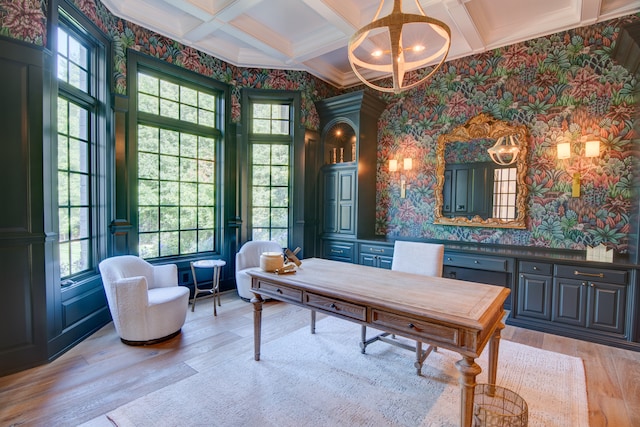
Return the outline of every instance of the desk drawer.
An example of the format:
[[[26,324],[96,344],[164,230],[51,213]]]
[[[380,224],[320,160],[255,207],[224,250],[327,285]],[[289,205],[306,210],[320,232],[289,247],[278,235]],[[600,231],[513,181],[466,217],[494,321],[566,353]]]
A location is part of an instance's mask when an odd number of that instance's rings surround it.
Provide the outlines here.
[[[362,321],[366,321],[366,307],[337,300],[313,294],[306,293],[305,296],[305,303],[310,306],[320,309],[327,312],[334,313],[339,315],[353,318]]]
[[[496,257],[489,257],[474,255],[463,255],[448,253],[445,252],[444,259],[444,265],[492,271],[509,271],[509,264],[507,259]]]
[[[262,280],[257,280],[257,288],[252,284],[253,288],[258,290],[261,294],[273,297],[280,300],[286,300],[301,303],[302,301],[302,291],[298,289],[287,287],[289,286],[275,284]]]
[[[411,319],[403,316],[373,309],[371,325],[385,331],[391,328],[391,332],[395,329],[399,335],[405,334],[411,337],[420,337],[423,341],[428,343],[435,342],[449,343],[453,345],[459,345],[459,336],[458,329],[428,322]]]

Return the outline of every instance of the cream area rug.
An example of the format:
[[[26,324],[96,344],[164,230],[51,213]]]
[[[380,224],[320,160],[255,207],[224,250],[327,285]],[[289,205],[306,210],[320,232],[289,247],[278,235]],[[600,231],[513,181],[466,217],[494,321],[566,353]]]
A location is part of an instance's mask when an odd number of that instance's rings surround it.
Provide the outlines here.
[[[413,364],[414,353],[380,342],[370,345],[364,355],[359,350],[360,325],[339,319],[327,318],[318,322],[315,336],[306,327],[268,343],[263,343],[260,362],[254,361],[252,351],[229,363],[213,366],[179,382],[133,401],[107,414],[108,419],[119,427],[140,426],[319,426],[458,426],[460,410],[459,374],[454,364],[461,357],[456,353],[442,349],[429,355],[423,367],[423,376],[417,376]],[[588,427],[588,412],[583,363],[581,359],[501,340],[497,385],[516,392],[527,401],[529,410],[529,426]],[[487,351],[477,360],[484,370],[476,382],[486,383]]]

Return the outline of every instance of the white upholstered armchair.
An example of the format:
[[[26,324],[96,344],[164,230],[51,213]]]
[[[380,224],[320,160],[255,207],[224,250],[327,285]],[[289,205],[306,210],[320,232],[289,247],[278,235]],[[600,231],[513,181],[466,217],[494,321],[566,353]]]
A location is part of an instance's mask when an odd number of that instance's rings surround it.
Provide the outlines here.
[[[105,259],[99,265],[106,296],[116,331],[124,343],[132,345],[153,344],[176,336],[185,322],[189,298],[189,288],[178,285],[177,265],[173,264],[161,265],[153,265],[136,256],[125,255]]]
[[[274,241],[249,241],[244,244],[236,255],[236,274],[235,272],[237,290],[240,297],[245,300],[249,300],[254,297],[251,288],[251,276],[247,275],[247,270],[253,268],[260,266],[260,255],[264,252],[282,252],[282,248],[280,244]]]

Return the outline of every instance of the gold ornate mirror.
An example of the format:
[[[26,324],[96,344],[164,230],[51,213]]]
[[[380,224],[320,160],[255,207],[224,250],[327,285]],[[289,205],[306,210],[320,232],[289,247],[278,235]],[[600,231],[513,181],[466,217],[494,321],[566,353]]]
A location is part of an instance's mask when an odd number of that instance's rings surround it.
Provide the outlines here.
[[[527,188],[525,182],[528,146],[526,126],[522,125],[511,126],[486,114],[481,114],[469,120],[466,124],[438,137],[437,151],[435,224],[503,228],[525,228]],[[488,151],[500,138],[514,136],[519,142],[517,157],[513,164],[506,165],[493,162]]]

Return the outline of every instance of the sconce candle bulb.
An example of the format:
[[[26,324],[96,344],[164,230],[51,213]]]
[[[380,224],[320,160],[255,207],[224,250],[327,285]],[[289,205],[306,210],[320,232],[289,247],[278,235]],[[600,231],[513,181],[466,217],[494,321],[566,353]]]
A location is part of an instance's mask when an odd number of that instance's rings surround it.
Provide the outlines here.
[[[586,142],[585,147],[585,156],[588,157],[599,157],[600,153],[600,144],[598,140],[591,140]]]
[[[557,158],[560,159],[567,159],[570,157],[571,151],[571,147],[569,142],[562,142],[557,144]]]

